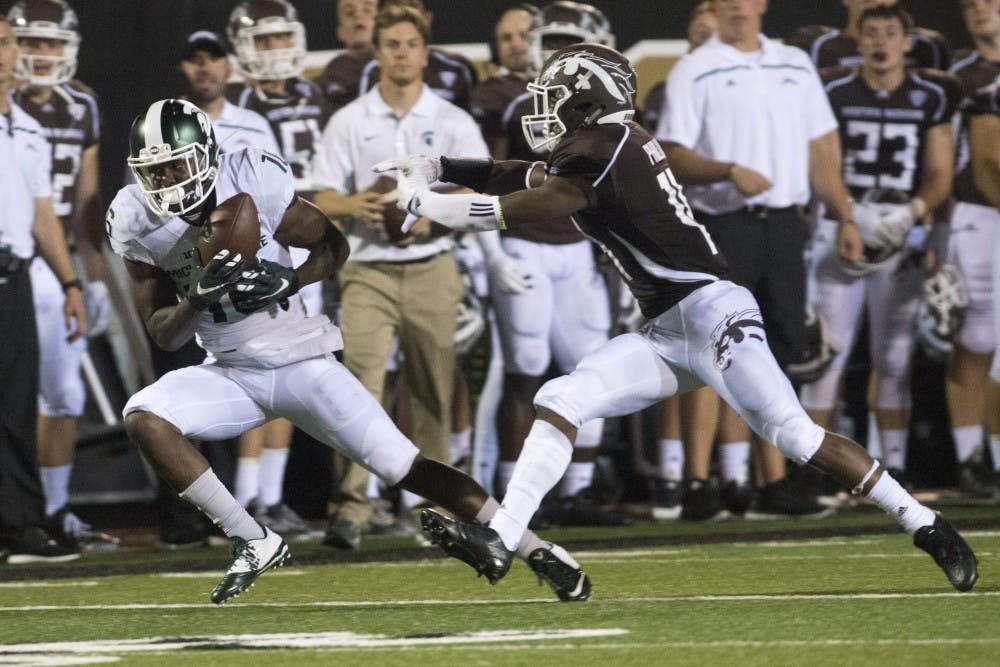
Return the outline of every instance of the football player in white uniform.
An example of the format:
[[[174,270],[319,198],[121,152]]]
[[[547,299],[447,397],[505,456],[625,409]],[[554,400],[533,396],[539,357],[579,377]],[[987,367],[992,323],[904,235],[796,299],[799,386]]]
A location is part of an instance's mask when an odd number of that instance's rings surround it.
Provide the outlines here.
[[[341,332],[324,316],[308,317],[297,288],[328,276],[343,264],[349,252],[346,240],[317,208],[297,196],[289,165],[273,154],[253,148],[220,155],[209,118],[195,106],[182,100],[158,100],[133,122],[128,163],[138,182],[120,190],[107,213],[107,230],[114,250],[124,258],[138,311],[155,343],[167,350],[178,348],[195,335],[210,357],[203,364],[174,370],[131,397],[124,409],[126,431],[161,477],[233,539],[233,562],[211,597],[218,604],[245,591],[261,573],[285,561],[289,550],[280,535],[254,520],[221,483],[188,438],[226,439],[282,416],[320,441],[356,460],[391,484],[421,495],[468,520],[487,521],[499,506],[472,478],[449,466],[420,456],[415,446],[398,431],[378,403],[333,355],[343,346]],[[256,266],[247,268],[241,255],[222,250],[202,267],[196,246],[202,224],[219,203],[241,192],[252,193],[260,220],[260,244]],[[534,571],[565,601],[589,597],[589,579],[565,551],[528,533],[523,554]],[[287,247],[308,248],[308,260],[293,270]]]
[[[20,50],[15,73],[20,83],[13,99],[41,124],[51,147],[53,204],[74,246],[88,282],[83,289],[91,336],[101,335],[107,330],[112,308],[104,278],[103,240],[98,161],[100,119],[95,93],[74,78],[80,39],[76,14],[63,0],[20,0],[7,12]],[[84,412],[86,390],[81,371],[87,347],[86,338],[68,342],[62,327],[64,293],[55,275],[46,263],[38,260],[31,265],[32,285],[40,347],[39,417],[37,434],[39,469],[46,498],[46,529],[66,546],[108,551],[118,547],[118,539],[94,529],[74,514],[68,505],[70,480],[76,448],[78,419]]]

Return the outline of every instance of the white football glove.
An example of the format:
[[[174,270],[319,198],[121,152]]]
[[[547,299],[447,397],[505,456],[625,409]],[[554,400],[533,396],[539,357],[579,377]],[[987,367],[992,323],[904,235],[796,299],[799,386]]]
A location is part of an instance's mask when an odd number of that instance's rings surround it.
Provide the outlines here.
[[[83,291],[83,299],[87,315],[88,327],[87,335],[91,337],[99,336],[105,333],[108,329],[112,311],[112,307],[107,286],[103,281],[88,282]]]
[[[414,191],[427,188],[441,177],[441,166],[440,159],[419,155],[400,158],[392,158],[379,162],[371,168],[375,173],[398,172],[397,181],[397,206],[405,211]]]
[[[903,246],[907,236],[915,221],[910,204],[892,204],[868,202],[862,202],[853,204],[853,216],[864,245],[869,248],[899,248]]]
[[[516,259],[504,253],[499,253],[489,258],[487,264],[490,280],[497,289],[504,293],[513,294],[521,294],[533,287],[531,276],[523,273],[520,269]]]

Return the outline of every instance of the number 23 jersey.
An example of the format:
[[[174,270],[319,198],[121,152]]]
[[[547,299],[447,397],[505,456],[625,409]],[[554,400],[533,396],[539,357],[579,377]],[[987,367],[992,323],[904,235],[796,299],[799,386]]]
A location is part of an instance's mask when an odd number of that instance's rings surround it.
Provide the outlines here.
[[[288,309],[278,306],[246,315],[235,310],[228,295],[203,312],[197,330],[201,345],[220,361],[236,364],[272,367],[293,361],[288,352],[298,345],[298,351],[291,356],[303,358],[314,355],[310,344],[322,342],[319,355],[342,348],[340,333],[325,316],[307,318],[301,297],[297,294],[289,298]],[[139,185],[131,184],[120,190],[108,210],[106,226],[113,251],[127,259],[152,265],[170,274],[180,299],[186,294],[192,275],[192,268],[200,262],[195,250],[201,229],[179,217],[162,217],[149,210]],[[279,157],[258,148],[220,154],[214,201],[220,203],[243,191],[253,196],[260,220],[260,245],[256,257],[292,266],[288,250],[273,238],[287,209],[296,201],[295,184],[289,166]]]
[[[830,68],[821,71],[828,97],[837,119],[844,156],[844,179],[854,198],[860,198],[867,190],[877,188],[899,190],[912,197],[921,186],[925,133],[931,127],[952,121],[961,97],[957,80],[947,73],[935,70],[907,70],[902,84],[892,91],[876,91],[869,87],[856,69]]]

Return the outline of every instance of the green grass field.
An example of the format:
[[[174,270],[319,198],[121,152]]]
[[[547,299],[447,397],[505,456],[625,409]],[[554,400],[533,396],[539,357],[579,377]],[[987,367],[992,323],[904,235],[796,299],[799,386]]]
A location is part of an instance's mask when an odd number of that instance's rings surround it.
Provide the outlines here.
[[[138,664],[151,665],[345,664],[392,665],[654,665],[1000,665],[1000,511],[996,508],[949,508],[947,514],[964,533],[980,559],[980,580],[972,593],[956,593],[930,558],[911,546],[909,538],[876,511],[856,510],[818,521],[753,522],[730,520],[707,525],[641,523],[622,529],[565,529],[544,534],[567,545],[593,579],[593,597],[588,603],[562,604],[519,562],[503,581],[492,587],[461,562],[438,557],[436,550],[416,550],[402,538],[372,538],[354,559],[367,562],[342,562],[346,556],[317,544],[293,545],[290,566],[264,575],[250,592],[219,608],[207,598],[228,562],[223,548],[176,553],[134,549],[115,554],[88,554],[77,563],[56,567],[0,566],[0,665]]]

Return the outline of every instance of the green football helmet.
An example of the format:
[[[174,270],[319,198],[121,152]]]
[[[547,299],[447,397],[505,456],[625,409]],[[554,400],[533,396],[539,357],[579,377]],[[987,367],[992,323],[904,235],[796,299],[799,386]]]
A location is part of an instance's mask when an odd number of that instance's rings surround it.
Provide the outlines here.
[[[168,217],[183,215],[197,210],[214,191],[218,172],[219,148],[210,118],[195,105],[187,101],[174,99],[156,101],[133,121],[130,138],[130,153],[127,163],[142,190],[149,208],[155,213]]]

